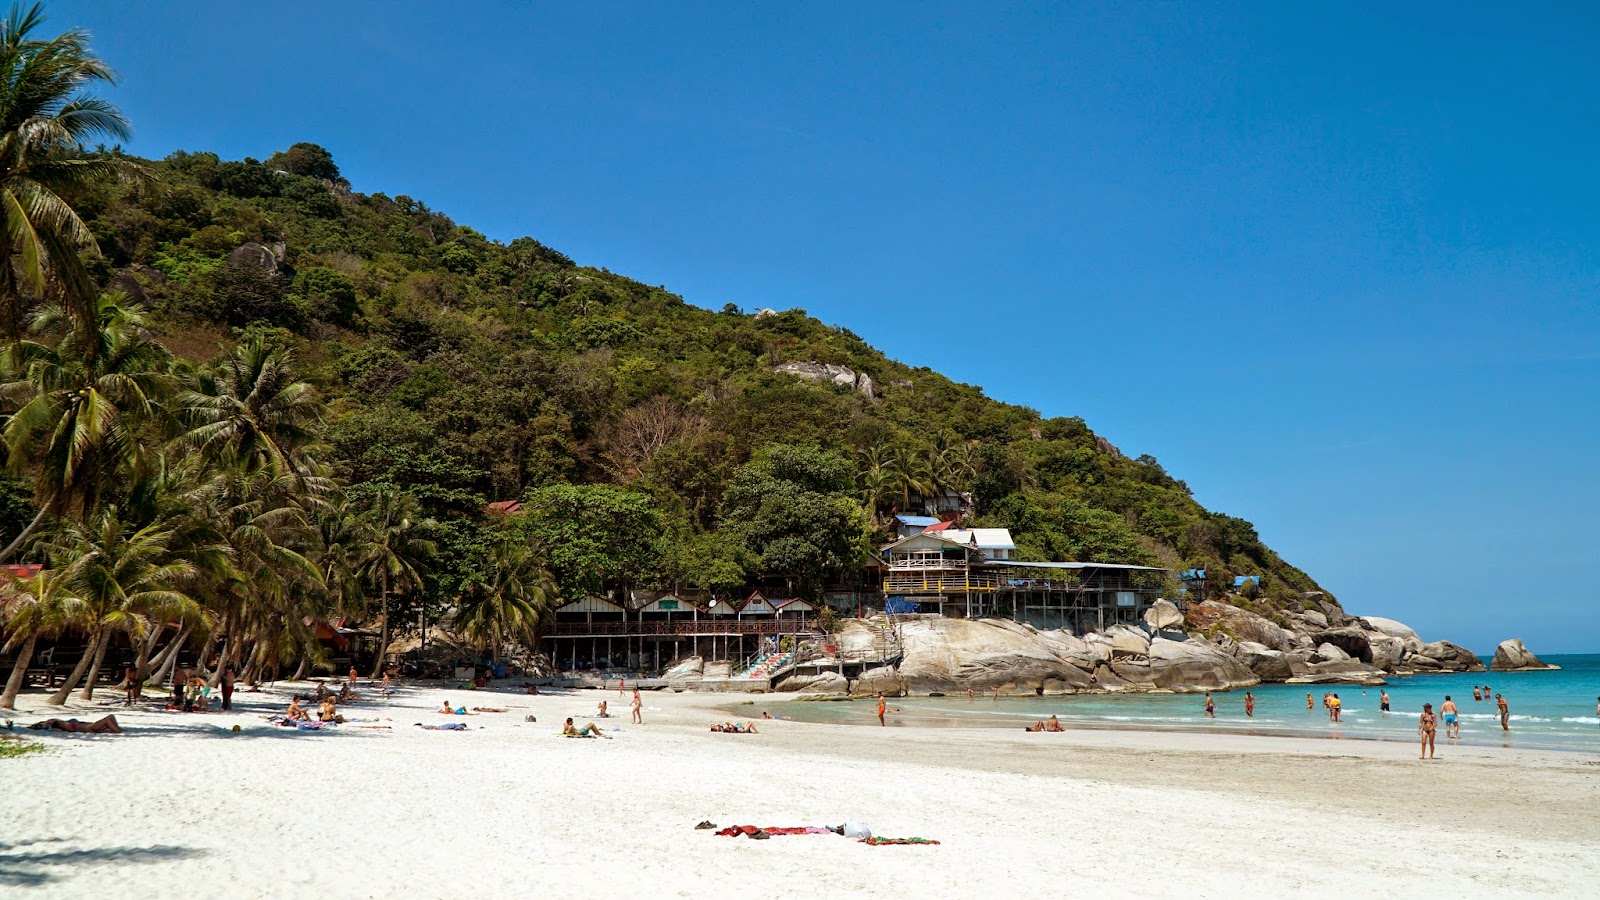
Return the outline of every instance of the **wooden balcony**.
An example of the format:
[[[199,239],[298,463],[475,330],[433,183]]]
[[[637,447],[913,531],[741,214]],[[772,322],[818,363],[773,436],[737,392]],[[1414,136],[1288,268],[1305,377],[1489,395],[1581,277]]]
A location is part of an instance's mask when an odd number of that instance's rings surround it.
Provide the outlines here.
[[[623,636],[668,637],[810,634],[817,631],[810,618],[765,616],[761,618],[703,617],[697,620],[673,621],[570,623],[556,623],[544,632],[544,637],[619,637]]]
[[[907,568],[889,570],[884,577],[884,594],[964,594],[972,592],[991,592],[999,590],[1004,582],[1000,576],[993,573],[943,569]]]

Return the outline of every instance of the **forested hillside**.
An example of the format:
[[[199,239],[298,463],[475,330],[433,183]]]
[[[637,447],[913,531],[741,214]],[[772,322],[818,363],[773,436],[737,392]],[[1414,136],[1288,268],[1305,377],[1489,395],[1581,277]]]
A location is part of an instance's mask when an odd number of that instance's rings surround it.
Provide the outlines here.
[[[884,536],[886,516],[946,491],[971,492],[976,523],[1011,527],[1024,558],[1130,562],[1206,568],[1218,584],[1236,574],[1262,574],[1272,602],[1297,605],[1315,583],[1264,545],[1249,522],[1203,509],[1152,457],[1125,458],[1077,417],[1047,419],[921,367],[888,359],[843,326],[823,324],[800,311],[709,310],[690,305],[669,290],[581,264],[528,236],[500,244],[409,196],[353,193],[325,149],[299,143],[262,161],[183,152],[143,164],[149,178],[100,181],[70,197],[100,246],[90,274],[146,308],[158,341],[195,367],[213,361],[244,338],[292,348],[294,368],[330,402],[322,458],[349,498],[367,497],[386,484],[419,500],[441,553],[427,574],[428,594],[438,603],[481,576],[486,527],[526,533],[567,594],[614,584],[684,584],[732,594],[759,569],[791,573],[810,586]],[[830,364],[851,370],[839,378],[808,379],[777,368],[788,363]],[[486,503],[520,499],[525,510],[505,520],[485,516]],[[30,518],[13,489],[10,524]]]

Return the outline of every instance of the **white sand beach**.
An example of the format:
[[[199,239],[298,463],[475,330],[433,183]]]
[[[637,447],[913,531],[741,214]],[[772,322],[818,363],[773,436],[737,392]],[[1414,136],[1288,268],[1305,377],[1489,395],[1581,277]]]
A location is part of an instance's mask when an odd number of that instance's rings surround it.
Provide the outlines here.
[[[627,725],[627,702],[614,692],[579,691],[550,695],[401,687],[390,701],[353,704],[343,711],[393,730],[350,727],[312,734],[268,726],[262,717],[284,706],[286,687],[238,696],[233,714],[117,713],[124,737],[26,733],[50,750],[0,762],[5,814],[0,820],[0,894],[33,897],[397,897],[573,896],[694,898],[1068,896],[1495,895],[1592,896],[1600,855],[1600,757],[1444,746],[1437,762],[1419,763],[1414,746],[1393,743],[1102,731],[1052,735],[990,730],[875,728],[760,721],[760,735],[718,735],[706,729],[737,696],[645,692],[645,725]],[[862,820],[879,836],[937,838],[939,846],[869,846],[830,834],[751,840],[693,830],[694,824],[792,826],[835,824]],[[612,740],[567,740],[556,735],[564,716],[592,714],[601,698],[612,703]],[[456,704],[511,707],[510,712],[449,719],[434,712],[446,697]],[[48,714],[31,694],[14,717],[19,726]],[[425,731],[412,723],[468,722],[467,732]],[[751,712],[781,712],[785,700],[758,696]],[[69,714],[91,719],[102,712],[78,707]]]

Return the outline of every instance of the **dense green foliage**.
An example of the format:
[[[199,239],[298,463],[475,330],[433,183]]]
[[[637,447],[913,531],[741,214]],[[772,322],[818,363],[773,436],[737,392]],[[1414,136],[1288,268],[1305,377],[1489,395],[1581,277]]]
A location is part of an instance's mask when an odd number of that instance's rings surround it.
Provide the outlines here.
[[[976,523],[1010,526],[1025,557],[1156,563],[1267,577],[1268,594],[1283,600],[1317,585],[1262,544],[1249,522],[1204,510],[1152,457],[1124,458],[1076,418],[1043,419],[1032,410],[991,400],[978,389],[884,357],[847,329],[825,325],[797,310],[757,314],[699,309],[663,288],[581,265],[530,237],[499,244],[410,197],[351,193],[329,154],[316,145],[299,144],[262,162],[183,152],[149,164],[152,183],[100,182],[73,197],[104,253],[99,277],[148,304],[167,348],[200,363],[249,333],[295,348],[303,372],[330,399],[331,472],[358,494],[369,484],[388,484],[417,499],[424,514],[443,523],[479,523],[488,500],[526,499],[523,529],[543,549],[564,595],[620,584],[687,584],[731,592],[756,570],[778,570],[814,584],[872,539],[885,540],[884,517],[895,510],[921,511],[920,497],[970,492]],[[877,395],[773,371],[791,361],[842,365],[872,377]],[[247,242],[259,263],[227,259]],[[459,587],[472,573],[459,572],[434,584]]]

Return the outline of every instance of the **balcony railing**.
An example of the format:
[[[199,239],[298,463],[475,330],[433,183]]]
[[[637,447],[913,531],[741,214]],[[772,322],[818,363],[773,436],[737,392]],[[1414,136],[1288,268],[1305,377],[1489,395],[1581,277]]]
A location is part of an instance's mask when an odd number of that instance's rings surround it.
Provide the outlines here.
[[[717,635],[776,635],[812,633],[816,631],[809,619],[803,621],[794,617],[768,617],[764,619],[710,618],[703,617],[698,620],[666,622],[635,622],[557,623],[544,632],[546,637],[551,637]]]
[[[1002,579],[993,574],[978,572],[950,572],[922,570],[891,570],[884,578],[884,593],[889,594],[956,594],[974,592],[996,591],[1002,586]]]

